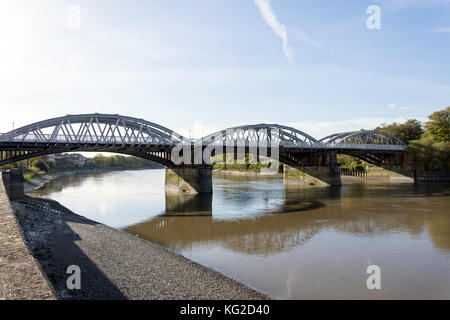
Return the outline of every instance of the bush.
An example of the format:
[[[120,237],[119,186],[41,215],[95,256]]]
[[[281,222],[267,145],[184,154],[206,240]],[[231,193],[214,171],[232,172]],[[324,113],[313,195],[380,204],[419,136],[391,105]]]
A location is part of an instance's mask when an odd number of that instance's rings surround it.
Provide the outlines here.
[[[49,167],[46,162],[42,161],[44,160],[39,160],[35,165],[35,167],[39,168],[41,171],[48,172],[49,168]]]

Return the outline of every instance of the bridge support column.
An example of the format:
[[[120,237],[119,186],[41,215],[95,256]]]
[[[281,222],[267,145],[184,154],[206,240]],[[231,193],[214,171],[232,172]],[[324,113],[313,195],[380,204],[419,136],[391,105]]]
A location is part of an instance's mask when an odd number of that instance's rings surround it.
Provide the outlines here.
[[[6,192],[10,200],[19,200],[24,198],[24,186],[23,173],[23,169],[19,169],[15,170],[11,170],[2,172],[2,180],[4,184]]]
[[[178,167],[174,167],[166,168],[165,187],[166,192],[170,194],[205,194],[212,193],[212,166],[180,166]]]
[[[308,188],[317,187],[340,186],[341,184],[340,169],[337,160],[336,152],[328,152],[318,156],[313,159],[312,163],[308,163],[304,165],[300,165],[295,167],[284,165],[284,170],[283,177],[285,186],[289,188]]]

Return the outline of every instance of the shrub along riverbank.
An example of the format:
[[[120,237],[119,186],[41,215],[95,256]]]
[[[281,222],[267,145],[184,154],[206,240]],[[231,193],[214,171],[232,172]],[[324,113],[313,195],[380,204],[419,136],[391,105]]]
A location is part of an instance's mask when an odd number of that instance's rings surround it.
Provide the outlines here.
[[[234,154],[226,154],[226,159],[225,163],[222,155],[213,157],[212,161],[214,162],[213,169],[219,171],[228,171],[243,172],[260,173],[262,169],[268,169],[276,166],[276,172],[282,172],[284,166],[278,162],[265,157],[261,157],[261,161],[257,161],[256,155],[252,155],[246,154],[244,159],[239,160],[234,160]]]
[[[55,160],[48,160],[44,157],[39,157],[29,160],[2,167],[2,169],[18,169],[23,168],[24,172],[24,180],[27,182],[32,182],[42,177],[50,175],[57,175],[64,172],[102,170],[124,170],[147,169],[154,169],[163,168],[163,166],[157,163],[145,159],[116,155],[110,156],[96,155],[96,156],[86,161],[84,165],[77,165],[69,164],[62,166],[57,166]]]

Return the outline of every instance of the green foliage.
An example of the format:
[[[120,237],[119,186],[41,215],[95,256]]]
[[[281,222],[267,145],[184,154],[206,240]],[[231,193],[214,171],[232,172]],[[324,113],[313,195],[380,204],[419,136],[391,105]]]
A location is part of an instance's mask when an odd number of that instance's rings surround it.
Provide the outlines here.
[[[263,168],[271,168],[272,162],[268,160],[264,161],[257,162],[256,155],[250,154],[245,154],[245,163],[238,163],[238,161],[234,159],[234,154],[226,154],[226,162],[227,163],[223,162],[224,158],[223,155],[216,156],[212,158],[214,164],[212,169],[223,171],[223,170],[244,171],[250,171],[259,172]],[[282,164],[278,164],[278,168],[280,173],[280,168],[282,168]],[[241,159],[239,162],[243,162]]]
[[[106,157],[102,155],[97,155],[92,158],[87,166],[93,168],[153,168],[158,168],[163,166],[145,159],[134,157],[130,157],[118,155],[114,155],[109,157]]]
[[[429,120],[425,125],[426,132],[421,128],[419,120],[409,120],[403,124],[394,123],[390,125],[384,125],[376,129],[392,134],[408,144],[408,151],[414,156],[415,165],[417,169],[446,171],[450,170],[450,107],[443,110],[435,112],[429,116]]]
[[[341,169],[345,169],[361,171],[365,171],[366,166],[366,162],[362,160],[352,156],[339,154],[338,156],[337,154],[337,160],[339,165]]]
[[[409,148],[409,152],[413,154],[417,169],[422,169],[430,171],[436,170],[441,171],[450,171],[450,141],[434,141],[431,135],[425,135],[420,139],[415,141],[411,141]]]
[[[51,161],[47,161],[48,168],[51,169],[57,168],[56,167],[56,162],[53,160],[49,160]]]
[[[44,161],[42,160],[40,160],[34,165],[42,171],[47,172],[48,172],[49,168],[48,164]]]
[[[447,107],[446,109],[439,111],[434,112],[433,114],[428,117],[429,121],[425,124],[425,128],[428,134],[437,142],[450,142],[450,107]]]
[[[40,168],[35,166],[30,167],[24,168],[24,180],[28,182],[33,182],[31,181],[35,178],[46,174],[46,172]]]
[[[43,171],[37,167],[29,167],[27,168],[23,171],[36,174],[41,171]]]
[[[414,119],[411,119],[406,121],[406,122],[402,124],[398,123],[394,123],[390,125],[383,124],[375,129],[379,131],[388,133],[398,138],[405,143],[408,144],[410,141],[420,139],[424,131],[420,122]]]

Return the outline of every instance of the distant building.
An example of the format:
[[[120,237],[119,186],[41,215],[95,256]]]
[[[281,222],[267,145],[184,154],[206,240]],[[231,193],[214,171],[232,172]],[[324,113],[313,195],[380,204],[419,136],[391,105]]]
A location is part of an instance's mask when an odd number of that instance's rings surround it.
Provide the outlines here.
[[[54,154],[49,154],[51,155],[47,155],[43,156],[43,159],[48,162],[49,161],[55,161],[56,157],[56,155]]]
[[[79,167],[85,166],[87,158],[83,156],[80,154],[72,154],[68,156],[70,156],[70,160],[73,164],[74,166]]]
[[[57,168],[61,168],[68,167],[68,168],[73,167],[81,167],[85,166],[87,162],[87,158],[80,154],[57,154],[59,155],[55,155],[54,162],[55,160],[56,166]]]

